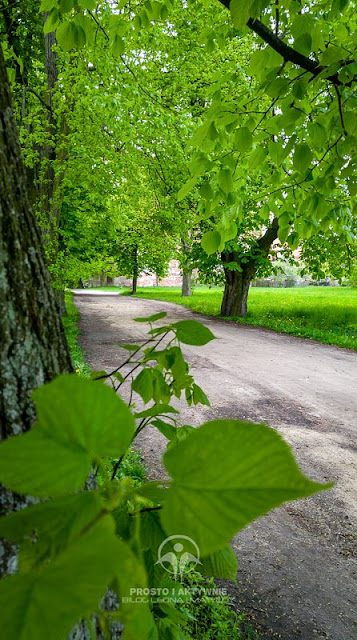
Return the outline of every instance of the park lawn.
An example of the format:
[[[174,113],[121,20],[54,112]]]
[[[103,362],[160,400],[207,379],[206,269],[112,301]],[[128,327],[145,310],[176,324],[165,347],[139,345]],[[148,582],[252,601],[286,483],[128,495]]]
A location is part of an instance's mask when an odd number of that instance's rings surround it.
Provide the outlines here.
[[[357,350],[357,289],[338,287],[269,288],[258,288],[252,287],[249,294],[248,305],[248,315],[244,318],[231,318],[236,322],[264,327],[277,331],[297,336],[313,339],[323,343],[330,344]],[[160,300],[177,303],[203,314],[213,316],[219,316],[222,293],[222,288],[196,287],[191,298],[182,298],[180,288],[172,287],[140,287],[137,292],[137,297]]]

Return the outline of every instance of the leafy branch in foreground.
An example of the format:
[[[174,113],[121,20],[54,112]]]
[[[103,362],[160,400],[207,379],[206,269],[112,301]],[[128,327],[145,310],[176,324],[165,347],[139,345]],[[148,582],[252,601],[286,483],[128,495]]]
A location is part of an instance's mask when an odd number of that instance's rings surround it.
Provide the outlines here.
[[[192,391],[194,383],[176,340],[191,344],[208,344],[214,337],[207,328],[194,321],[182,321],[171,325],[149,329],[151,347],[144,346],[142,358],[137,361],[139,349],[134,349],[135,361],[125,363],[142,369],[130,386],[150,407],[135,413],[109,386],[72,375],[61,376],[34,392],[38,421],[30,432],[7,440],[0,445],[0,480],[13,491],[44,499],[41,503],[0,519],[0,536],[19,546],[19,573],[0,580],[0,602],[4,635],[9,639],[63,640],[75,624],[84,619],[91,630],[94,618],[104,637],[110,637],[113,624],[119,621],[124,625],[123,639],[188,639],[191,608],[178,605],[179,584],[164,568],[158,551],[164,544],[171,563],[179,549],[173,540],[179,535],[196,545],[199,555],[196,559],[202,575],[236,578],[236,559],[228,544],[233,535],[253,520],[286,501],[308,496],[329,486],[316,483],[305,477],[297,465],[289,447],[277,432],[265,425],[231,420],[214,420],[195,429],[167,421],[175,410],[170,404],[171,398],[185,392],[188,402],[207,402],[203,392]],[[140,429],[151,421],[170,441],[163,459],[168,476],[164,482],[147,482],[139,486],[122,475],[113,482],[113,473],[106,471],[108,458],[123,457]],[[98,490],[82,491],[92,466],[99,468],[102,482]],[[108,611],[99,603],[109,587],[116,596],[118,605],[116,611]],[[166,347],[157,349],[164,335],[168,340]],[[160,314],[145,320],[153,322],[164,317]],[[134,421],[143,421],[139,428]]]

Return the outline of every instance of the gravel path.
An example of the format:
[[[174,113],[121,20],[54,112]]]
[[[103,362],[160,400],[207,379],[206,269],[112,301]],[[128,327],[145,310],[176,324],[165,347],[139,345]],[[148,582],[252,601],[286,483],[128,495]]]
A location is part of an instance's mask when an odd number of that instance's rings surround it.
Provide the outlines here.
[[[182,404],[181,422],[197,425],[207,420],[225,416],[264,422],[276,428],[292,446],[302,468],[312,478],[318,481],[335,481],[335,489],[276,509],[238,534],[232,543],[238,554],[238,587],[231,586],[237,605],[248,612],[262,631],[262,640],[277,638],[284,640],[357,640],[357,598],[356,575],[357,472],[356,435],[357,400],[357,353],[260,329],[207,318],[174,304],[107,294],[98,295],[78,291],[74,301],[81,313],[81,344],[92,368],[109,370],[118,365],[124,354],[117,344],[143,339],[146,326],[133,322],[132,318],[166,310],[170,321],[193,318],[203,321],[218,339],[203,347],[185,347],[184,351],[196,380],[209,396],[212,406],[189,409]],[[153,428],[141,435],[139,444],[153,478],[159,478],[163,472],[160,461],[165,445],[164,438]]]

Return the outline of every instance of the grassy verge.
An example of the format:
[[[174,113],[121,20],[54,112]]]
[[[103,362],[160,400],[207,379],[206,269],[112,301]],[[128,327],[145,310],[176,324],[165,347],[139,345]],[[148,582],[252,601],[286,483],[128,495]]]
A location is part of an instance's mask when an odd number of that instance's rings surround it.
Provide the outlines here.
[[[80,334],[79,327],[80,314],[73,302],[73,292],[65,292],[65,300],[67,315],[62,318],[64,328],[73,364],[75,368],[76,372],[87,377],[90,375],[90,366],[86,363],[83,352],[78,343],[78,338]]]
[[[330,344],[357,350],[357,289],[333,287],[306,287],[302,288],[279,289],[271,288],[252,288],[249,293],[248,308],[248,315],[244,318],[232,318],[235,322],[264,327],[296,336],[313,339],[323,343]],[[219,316],[222,296],[222,289],[197,287],[191,298],[182,298],[179,288],[152,287],[154,288],[138,288],[137,297],[149,299],[155,299],[178,303],[204,315]]]

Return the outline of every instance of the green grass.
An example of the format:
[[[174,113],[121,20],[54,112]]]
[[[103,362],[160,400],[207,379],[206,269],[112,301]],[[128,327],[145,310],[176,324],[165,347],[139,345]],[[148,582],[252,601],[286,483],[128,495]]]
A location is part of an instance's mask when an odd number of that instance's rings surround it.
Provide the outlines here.
[[[278,288],[251,288],[248,301],[248,315],[244,318],[232,318],[236,322],[259,326],[297,336],[313,339],[323,343],[330,344],[357,350],[357,289],[353,288],[333,287],[305,287],[288,289]],[[154,299],[177,303],[203,314],[213,316],[219,316],[222,297],[222,288],[215,288],[197,287],[191,298],[182,298],[180,288],[172,287],[138,288],[137,296],[146,299]]]
[[[83,352],[78,343],[78,338],[80,334],[79,327],[80,314],[73,302],[73,293],[69,291],[65,293],[65,300],[67,315],[62,318],[62,321],[70,351],[71,356],[74,367],[77,373],[89,377],[90,373],[90,368],[88,364],[85,360]]]

